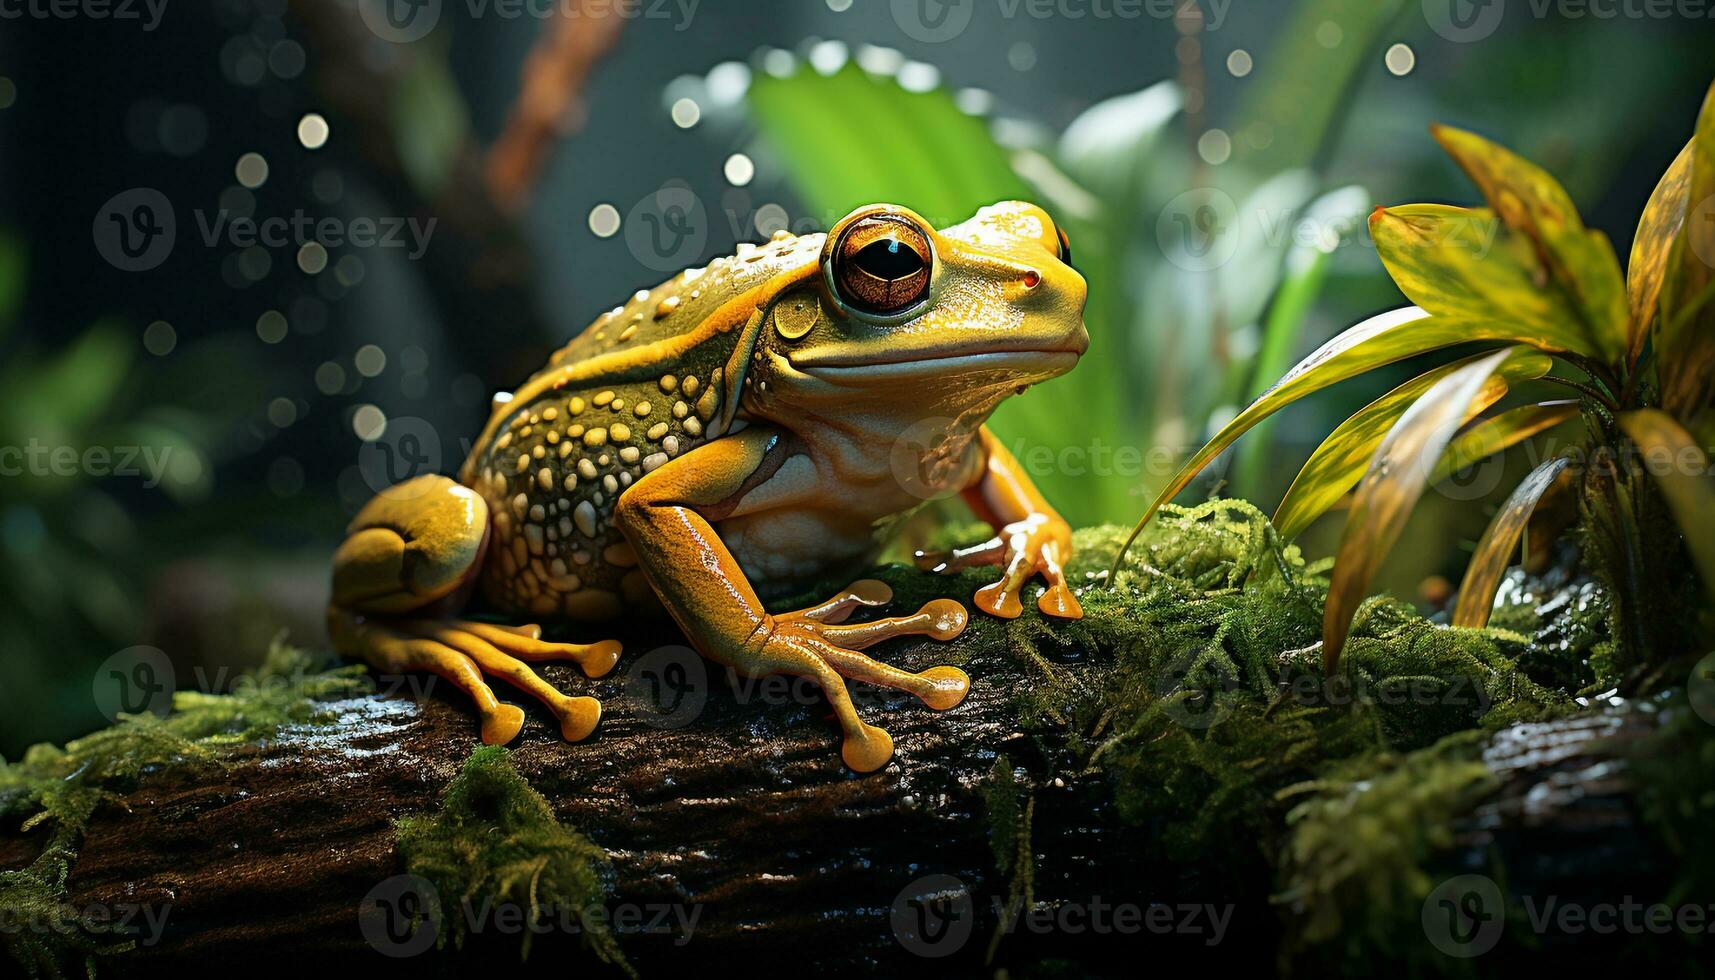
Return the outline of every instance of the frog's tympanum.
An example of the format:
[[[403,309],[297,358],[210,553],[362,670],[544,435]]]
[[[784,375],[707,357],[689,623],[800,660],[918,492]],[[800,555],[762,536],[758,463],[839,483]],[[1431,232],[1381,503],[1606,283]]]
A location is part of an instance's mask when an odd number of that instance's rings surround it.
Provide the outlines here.
[[[497,700],[482,675],[503,678],[546,704],[569,742],[588,737],[601,715],[596,699],[563,695],[529,666],[564,659],[596,678],[616,666],[619,643],[545,643],[537,626],[502,626],[457,618],[475,588],[498,611],[530,618],[593,622],[667,611],[705,657],[746,677],[783,674],[811,677],[825,693],[843,730],[843,758],[854,771],[875,771],[892,756],[890,735],[859,720],[844,679],[907,690],[937,711],[964,699],[971,681],[956,666],[906,673],[861,652],[887,638],[914,635],[950,640],[966,626],[966,610],[953,599],[934,600],[912,615],[848,624],[852,612],[891,601],[888,587],[869,579],[812,608],[771,614],[763,604],[833,575],[855,574],[873,560],[885,530],[940,489],[957,493],[998,532],[992,541],[919,562],[943,570],[996,564],[1000,578],[976,593],[975,604],[991,616],[1018,617],[1021,591],[1037,575],[1047,584],[1036,604],[1047,615],[1078,618],[1082,611],[1064,579],[1071,531],[983,422],[1003,398],[1069,370],[1086,348],[1084,280],[1070,265],[1070,245],[1042,209],[1004,202],[940,232],[901,206],[862,207],[823,235],[787,235],[681,274],[600,317],[514,393],[501,396],[456,480],[425,475],[387,490],[361,509],[335,559],[329,629],[339,650],[385,671],[431,670],[475,699],[485,743],[507,743],[521,731],[523,711]]]

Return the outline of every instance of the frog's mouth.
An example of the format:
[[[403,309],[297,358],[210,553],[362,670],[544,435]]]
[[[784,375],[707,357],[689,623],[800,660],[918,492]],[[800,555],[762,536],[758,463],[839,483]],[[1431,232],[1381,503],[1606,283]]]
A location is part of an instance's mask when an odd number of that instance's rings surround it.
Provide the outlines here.
[[[791,359],[795,369],[831,382],[866,380],[928,378],[1001,371],[1023,375],[1053,377],[1070,370],[1082,354],[1086,345],[1051,348],[1007,349],[972,353],[953,351],[934,353],[899,351],[897,358],[873,354],[863,357],[833,357],[805,360]]]

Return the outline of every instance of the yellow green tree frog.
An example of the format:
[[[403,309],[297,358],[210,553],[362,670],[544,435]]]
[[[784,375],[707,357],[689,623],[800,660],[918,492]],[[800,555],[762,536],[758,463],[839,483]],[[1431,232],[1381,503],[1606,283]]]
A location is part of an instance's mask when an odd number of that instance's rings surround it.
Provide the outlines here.
[[[1036,605],[1047,615],[1076,618],[1082,610],[1065,580],[1071,531],[983,422],[1003,398],[1069,370],[1086,348],[1084,279],[1072,268],[1069,242],[1043,210],[1006,201],[940,232],[905,207],[878,205],[858,209],[825,234],[781,235],[677,276],[600,317],[511,395],[502,395],[457,477],[421,476],[380,493],[356,515],[335,558],[328,628],[338,650],[384,671],[431,670],[475,699],[485,743],[507,743],[521,731],[523,711],[497,699],[483,675],[504,679],[546,704],[569,742],[588,737],[601,717],[596,699],[562,694],[529,666],[538,661],[571,661],[595,678],[616,666],[619,643],[545,643],[538,626],[501,626],[458,617],[475,589],[497,610],[522,618],[591,622],[667,611],[703,656],[744,676],[799,675],[819,683],[843,728],[842,758],[856,772],[874,771],[892,757],[892,738],[859,718],[844,683],[847,678],[908,691],[937,711],[957,706],[970,688],[965,672],[948,665],[908,674],[861,652],[879,641],[906,634],[951,639],[967,624],[961,603],[937,599],[912,615],[848,624],[852,612],[891,601],[887,586],[869,579],[812,608],[770,613],[763,600],[801,590],[805,582],[858,571],[873,560],[885,530],[931,495],[899,474],[901,446],[930,484],[955,490],[997,533],[991,541],[943,555],[919,556],[924,567],[950,570],[991,563],[1003,570],[973,601],[991,616],[1017,617],[1025,584],[1038,575],[1047,583]]]

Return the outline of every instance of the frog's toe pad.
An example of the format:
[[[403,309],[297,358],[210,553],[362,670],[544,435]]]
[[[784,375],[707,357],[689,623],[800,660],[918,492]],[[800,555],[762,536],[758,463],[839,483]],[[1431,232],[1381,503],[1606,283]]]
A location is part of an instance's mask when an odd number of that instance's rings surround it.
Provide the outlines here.
[[[579,742],[591,735],[599,723],[602,713],[600,702],[593,697],[567,697],[554,713],[560,718],[562,735],[566,742]]]
[[[525,712],[517,706],[503,703],[484,713],[481,724],[481,740],[487,745],[505,745],[514,740],[520,732],[525,719]]]
[[[962,702],[970,691],[971,680],[964,671],[957,667],[943,665],[930,668],[921,672],[916,676],[927,682],[918,692],[920,697],[927,706],[938,711],[949,710]]]
[[[887,763],[893,754],[893,742],[889,734],[880,728],[861,723],[857,732],[844,740],[841,754],[846,765],[856,773],[868,773],[879,769]]]
[[[619,641],[607,640],[586,645],[579,661],[581,667],[587,678],[600,678],[612,671],[619,661],[623,648]]]
[[[1081,606],[1074,593],[1062,582],[1054,582],[1040,596],[1037,603],[1038,609],[1045,615],[1068,619],[1080,619],[1084,615]]]
[[[969,621],[969,614],[962,604],[955,600],[942,598],[930,601],[920,609],[918,615],[927,618],[928,622],[924,634],[938,641],[947,641],[955,638],[962,633]]]
[[[982,587],[976,593],[972,601],[983,611],[998,618],[1013,619],[1020,617],[1023,610],[1016,588],[1010,588],[1005,580]]]

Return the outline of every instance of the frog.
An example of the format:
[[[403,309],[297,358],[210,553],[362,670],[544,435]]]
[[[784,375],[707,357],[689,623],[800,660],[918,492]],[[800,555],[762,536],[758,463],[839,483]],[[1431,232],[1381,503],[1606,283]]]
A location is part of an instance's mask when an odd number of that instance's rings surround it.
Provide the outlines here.
[[[1035,605],[1043,615],[1075,620],[1083,612],[1065,571],[1072,554],[1071,530],[986,422],[1002,400],[1069,371],[1087,350],[1086,282],[1072,264],[1070,239],[1044,209],[1007,200],[940,230],[906,206],[879,204],[858,208],[823,233],[781,232],[637,293],[592,322],[514,391],[500,394],[456,476],[425,474],[391,486],[359,508],[334,556],[327,629],[337,651],[386,674],[427,670],[470,696],[486,744],[507,744],[519,736],[526,714],[497,696],[488,679],[503,680],[545,705],[568,743],[590,737],[602,715],[597,698],[563,693],[533,665],[565,661],[595,679],[615,669],[623,649],[616,640],[546,641],[541,623],[576,628],[667,614],[702,657],[742,678],[787,675],[810,680],[825,696],[840,730],[840,757],[855,773],[878,771],[893,756],[892,737],[859,717],[846,683],[855,681],[908,692],[934,711],[954,709],[972,688],[968,674],[949,664],[909,673],[864,652],[893,637],[956,638],[970,621],[963,602],[936,598],[909,615],[885,616],[893,592],[877,579],[861,577],[902,521],[932,499],[958,496],[995,534],[979,544],[914,556],[926,574],[995,566],[999,574],[971,597],[982,614],[1020,617],[1028,586],[1041,582]],[[844,580],[853,584],[811,607],[774,611],[808,583]],[[478,604],[526,625],[504,625],[468,612]]]

